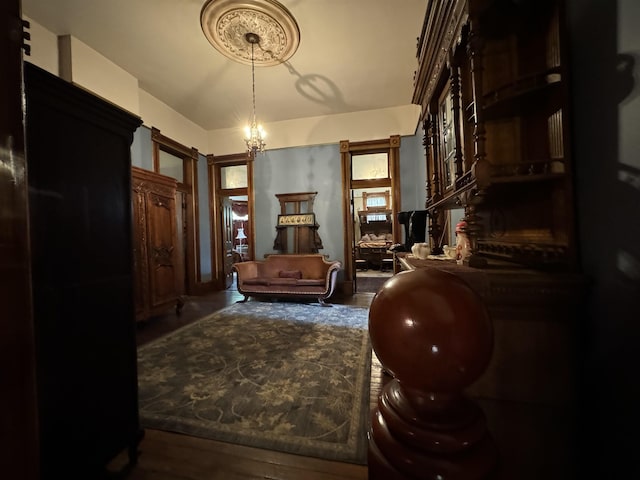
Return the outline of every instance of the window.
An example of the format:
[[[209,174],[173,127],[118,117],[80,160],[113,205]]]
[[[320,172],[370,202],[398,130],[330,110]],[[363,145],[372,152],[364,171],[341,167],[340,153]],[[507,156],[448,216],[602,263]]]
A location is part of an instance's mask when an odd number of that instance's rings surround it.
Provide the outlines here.
[[[222,190],[240,188],[245,188],[248,186],[247,175],[247,165],[242,165],[224,166],[220,168],[220,178],[221,186]]]
[[[174,178],[180,183],[184,183],[184,161],[182,157],[175,155],[164,150],[160,147],[158,154],[158,173]]]
[[[363,192],[363,204],[366,211],[366,218],[367,222],[378,221],[387,221],[390,207],[390,195],[389,190],[381,192]]]
[[[388,156],[387,153],[375,153],[371,154],[360,154],[352,156],[352,180],[386,179],[389,178]]]
[[[455,157],[456,149],[453,122],[453,105],[451,97],[451,90],[447,87],[440,98],[439,113],[439,126],[441,133],[442,171],[445,189],[453,186],[455,179]]]

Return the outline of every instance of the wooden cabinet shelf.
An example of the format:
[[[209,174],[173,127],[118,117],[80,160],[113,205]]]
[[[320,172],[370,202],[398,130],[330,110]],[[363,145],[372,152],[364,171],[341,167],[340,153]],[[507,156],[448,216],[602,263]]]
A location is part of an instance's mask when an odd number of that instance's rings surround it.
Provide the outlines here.
[[[501,258],[517,262],[524,265],[530,265],[534,267],[546,269],[552,268],[556,265],[561,264],[567,253],[567,246],[564,244],[544,243],[539,241],[535,243],[502,242],[480,241],[478,244],[478,251],[487,255],[493,258]]]
[[[545,160],[547,161],[525,162],[491,166],[491,184],[504,183],[542,182],[549,181],[560,181],[565,179],[564,164],[559,160]]]
[[[488,121],[513,116],[517,116],[544,108],[555,112],[561,93],[561,77],[559,73],[550,73],[537,74],[520,79],[510,84],[489,92],[483,96],[483,107],[484,119]]]

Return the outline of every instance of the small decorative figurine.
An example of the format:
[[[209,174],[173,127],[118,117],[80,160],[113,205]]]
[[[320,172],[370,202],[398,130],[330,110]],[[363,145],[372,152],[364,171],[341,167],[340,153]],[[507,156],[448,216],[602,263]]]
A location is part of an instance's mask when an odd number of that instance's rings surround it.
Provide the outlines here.
[[[455,228],[456,238],[456,260],[458,264],[463,264],[465,259],[467,259],[471,254],[471,247],[470,243],[469,238],[466,232],[467,225],[466,221],[462,220],[456,224],[456,230]]]

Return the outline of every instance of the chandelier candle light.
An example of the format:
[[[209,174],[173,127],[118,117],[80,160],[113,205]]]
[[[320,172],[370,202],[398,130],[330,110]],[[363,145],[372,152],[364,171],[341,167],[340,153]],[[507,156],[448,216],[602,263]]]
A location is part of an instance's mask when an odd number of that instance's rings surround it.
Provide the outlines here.
[[[266,144],[264,140],[266,133],[262,127],[263,126],[257,124],[256,119],[255,94],[255,75],[254,52],[255,44],[259,44],[260,38],[257,34],[249,32],[245,34],[246,41],[251,44],[251,57],[252,79],[252,104],[253,108],[252,115],[252,121],[250,126],[245,127],[245,140],[249,154],[254,156],[258,152],[264,152]]]

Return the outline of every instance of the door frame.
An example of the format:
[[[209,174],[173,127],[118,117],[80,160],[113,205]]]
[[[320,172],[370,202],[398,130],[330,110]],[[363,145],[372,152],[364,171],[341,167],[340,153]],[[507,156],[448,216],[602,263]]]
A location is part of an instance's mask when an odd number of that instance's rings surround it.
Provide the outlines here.
[[[246,153],[219,156],[207,155],[209,194],[209,204],[211,215],[211,250],[213,281],[221,289],[225,289],[225,276],[224,271],[225,249],[223,244],[222,199],[226,197],[237,196],[246,196],[248,212],[248,250],[249,258],[255,258],[255,232],[254,209],[254,191],[253,178],[254,156]],[[246,165],[247,169],[247,187],[230,189],[223,189],[221,183],[221,169],[224,167]]]
[[[184,216],[183,220],[186,224],[186,231],[178,232],[179,236],[183,234],[185,246],[183,271],[184,285],[182,289],[187,295],[197,295],[202,293],[199,247],[199,211],[197,199],[198,193],[197,163],[199,156],[197,148],[190,148],[160,133],[159,129],[152,127],[151,131],[152,147],[153,171],[160,174],[160,150],[183,159],[183,181],[178,180],[177,189],[183,194],[187,205],[180,205],[176,204],[176,208],[181,208]],[[182,225],[177,228],[183,229]]]
[[[352,142],[343,139],[340,143],[340,148],[342,175],[343,199],[344,263],[344,276],[343,293],[350,296],[355,292],[354,285],[356,273],[353,248],[355,244],[353,222],[353,206],[351,200],[351,191],[354,189],[383,187],[391,189],[392,207],[392,234],[394,243],[399,243],[400,235],[400,227],[397,216],[401,205],[400,176],[400,146],[401,140],[399,135],[394,135],[386,139],[358,142]],[[351,160],[353,155],[370,154],[372,153],[387,153],[389,169],[389,179],[361,180],[352,181],[352,171]]]

